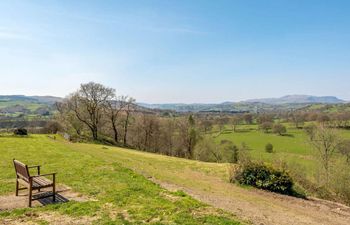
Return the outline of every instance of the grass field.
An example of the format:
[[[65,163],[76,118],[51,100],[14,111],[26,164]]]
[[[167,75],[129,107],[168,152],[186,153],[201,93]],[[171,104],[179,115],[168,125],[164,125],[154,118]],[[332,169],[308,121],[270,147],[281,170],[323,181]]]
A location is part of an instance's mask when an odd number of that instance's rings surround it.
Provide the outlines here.
[[[281,136],[271,133],[266,133],[259,131],[257,125],[240,125],[235,133],[231,131],[230,127],[227,127],[226,130],[219,135],[215,134],[214,133],[215,139],[218,143],[222,140],[229,140],[240,146],[243,142],[248,146],[250,155],[255,159],[271,162],[283,161],[294,167],[299,167],[300,171],[305,171],[308,179],[314,179],[314,174],[318,165],[317,152],[311,145],[305,132],[301,129],[296,129],[290,124],[285,124],[287,128],[287,135]],[[269,153],[265,152],[265,146],[268,142],[274,145],[274,153]],[[340,135],[350,140],[350,131],[344,130],[339,130]]]
[[[207,173],[215,173],[225,176],[226,172],[226,164],[219,165],[161,156],[117,148],[88,144],[72,144],[58,138],[54,140],[43,135],[33,135],[23,138],[8,136],[0,137],[0,195],[14,194],[15,177],[12,162],[13,157],[29,164],[43,164],[43,173],[56,171],[58,183],[70,186],[73,190],[98,201],[78,202],[72,201],[68,203],[52,205],[43,207],[27,209],[19,209],[9,212],[0,212],[0,220],[7,218],[19,218],[25,221],[30,221],[40,224],[50,223],[35,216],[31,217],[32,213],[56,213],[60,216],[70,217],[77,221],[83,218],[96,224],[141,224],[145,223],[156,224],[240,224],[233,215],[212,208],[192,198],[180,191],[170,192],[153,183],[134,171],[145,171],[157,178],[174,179],[173,172],[182,170],[201,171]],[[163,172],[160,167],[169,168]],[[189,182],[188,179],[180,182]]]
[[[35,110],[41,107],[47,106],[47,105],[40,103],[33,102],[21,101],[0,101],[0,109],[12,106],[21,105],[25,107],[30,110]]]

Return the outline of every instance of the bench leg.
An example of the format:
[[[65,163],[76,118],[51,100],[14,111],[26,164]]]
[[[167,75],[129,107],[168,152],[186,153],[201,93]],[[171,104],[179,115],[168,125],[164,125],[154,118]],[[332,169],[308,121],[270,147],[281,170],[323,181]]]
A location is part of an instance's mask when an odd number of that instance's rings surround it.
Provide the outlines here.
[[[56,200],[56,195],[55,197],[56,192],[55,194],[56,190],[56,186],[55,188],[56,182],[56,178],[54,173],[53,176],[53,191],[52,189],[53,193],[53,202],[57,201]]]
[[[16,180],[16,196],[18,196],[19,190],[18,191],[19,187],[19,183],[17,179]]]
[[[29,194],[28,203],[28,207],[31,207],[32,205],[32,188],[30,185],[28,189],[29,191],[28,196]]]
[[[53,186],[53,191],[52,189],[53,195],[53,202],[57,201],[56,200],[55,191],[55,183]]]

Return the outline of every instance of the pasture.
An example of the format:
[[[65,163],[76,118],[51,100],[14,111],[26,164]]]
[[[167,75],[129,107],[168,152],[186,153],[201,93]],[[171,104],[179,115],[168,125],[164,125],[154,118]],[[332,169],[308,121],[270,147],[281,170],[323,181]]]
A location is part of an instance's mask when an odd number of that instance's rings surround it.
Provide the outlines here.
[[[287,128],[287,134],[282,136],[271,133],[265,133],[259,130],[257,125],[239,125],[236,132],[233,132],[228,125],[222,133],[215,133],[211,134],[217,143],[223,140],[230,140],[239,147],[243,142],[248,148],[249,155],[254,159],[265,161],[272,163],[277,163],[286,162],[288,166],[296,168],[301,171],[304,171],[308,179],[313,180],[315,175],[315,171],[319,165],[318,163],[317,152],[312,146],[306,133],[301,129],[294,128],[292,124],[284,123]],[[346,139],[350,139],[350,131],[346,130],[338,130],[339,134]],[[265,150],[265,145],[270,142],[274,147],[274,153],[267,153]],[[335,158],[340,159],[339,154]]]
[[[123,150],[99,145],[79,144],[69,143],[59,138],[55,140],[43,135],[32,135],[28,137],[20,137],[6,136],[0,137],[0,195],[14,195],[15,176],[12,161],[13,157],[31,165],[40,163],[43,167],[42,173],[57,171],[57,182],[69,186],[75,191],[94,200],[83,202],[71,201],[67,203],[50,205],[43,207],[19,209],[0,212],[0,221],[10,221],[14,223],[18,220],[23,222],[33,222],[37,224],[47,224],[51,222],[50,218],[66,218],[67,223],[72,222],[76,224],[141,224],[145,223],[154,224],[239,224],[233,215],[213,208],[192,198],[180,191],[171,192],[164,189],[123,165],[124,158],[117,158]],[[128,150],[127,158],[137,157],[133,151]],[[142,169],[141,163],[138,169]],[[52,215],[46,217],[42,215]]]

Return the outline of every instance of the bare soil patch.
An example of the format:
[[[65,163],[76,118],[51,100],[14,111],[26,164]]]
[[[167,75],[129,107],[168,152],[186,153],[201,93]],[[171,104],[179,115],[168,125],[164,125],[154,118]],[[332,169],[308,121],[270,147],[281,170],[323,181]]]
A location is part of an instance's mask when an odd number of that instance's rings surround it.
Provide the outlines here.
[[[33,207],[36,207],[44,205],[62,203],[74,200],[80,202],[92,200],[88,198],[79,193],[73,191],[70,187],[63,185],[58,185],[57,187],[56,200],[55,202],[52,201],[52,197],[49,197],[34,201],[33,202]],[[22,208],[26,208],[28,203],[28,194],[26,190],[23,190],[19,192],[19,196],[15,196],[15,194],[14,193],[10,195],[0,196],[0,211],[10,210],[15,209]],[[50,187],[48,190],[44,189],[39,193],[40,192],[35,192],[34,195],[37,194],[45,194],[45,192],[50,190]]]
[[[45,212],[41,213],[27,213],[17,218],[6,218],[0,221],[0,225],[36,225],[45,222],[49,223],[51,225],[86,225],[93,224],[93,222],[98,218],[92,217],[74,217],[74,218],[69,216],[60,214],[53,212]]]

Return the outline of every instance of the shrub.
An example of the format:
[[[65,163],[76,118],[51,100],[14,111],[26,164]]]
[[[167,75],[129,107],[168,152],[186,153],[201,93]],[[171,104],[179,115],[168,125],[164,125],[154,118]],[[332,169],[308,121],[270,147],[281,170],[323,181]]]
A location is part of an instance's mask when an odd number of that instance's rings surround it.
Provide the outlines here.
[[[287,130],[285,126],[281,124],[277,124],[273,125],[273,133],[275,133],[281,135],[281,136],[287,133]]]
[[[220,147],[222,150],[225,163],[226,162],[233,163],[237,163],[239,159],[239,149],[232,141],[226,140],[222,140],[220,143]]]
[[[311,141],[314,139],[315,134],[316,130],[316,126],[314,124],[310,124],[304,127],[305,134],[306,133]]]
[[[28,131],[24,128],[17,128],[19,129],[15,129],[14,132],[15,135],[19,135],[24,136],[28,135]]]
[[[265,147],[265,151],[268,153],[272,153],[273,151],[273,145],[271,143],[267,143]]]
[[[241,166],[241,167],[235,174],[233,180],[231,176],[231,182],[235,180],[239,183],[244,185],[248,185],[256,187],[260,189],[268,190],[274,192],[291,195],[294,194],[293,187],[293,181],[291,177],[287,173],[283,171],[277,170],[271,167],[261,163],[250,162],[250,163]]]
[[[270,129],[271,130],[273,126],[273,123],[271,122],[265,122],[259,125],[259,129],[263,130],[263,132],[268,133]]]
[[[204,137],[204,138],[199,141],[199,142],[195,147],[194,154],[194,158],[197,160],[208,162],[220,162],[222,158],[222,153],[221,149],[217,147],[215,142],[209,137]]]
[[[43,129],[43,132],[46,133],[53,134],[57,134],[57,132],[62,131],[63,131],[63,128],[61,124],[56,121],[51,121],[47,123]]]

